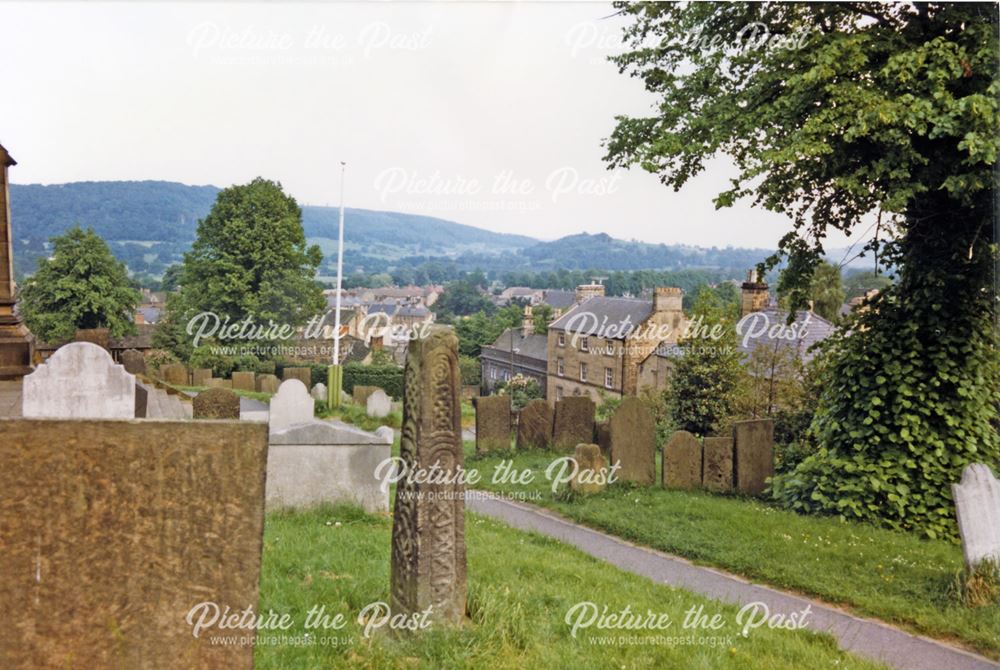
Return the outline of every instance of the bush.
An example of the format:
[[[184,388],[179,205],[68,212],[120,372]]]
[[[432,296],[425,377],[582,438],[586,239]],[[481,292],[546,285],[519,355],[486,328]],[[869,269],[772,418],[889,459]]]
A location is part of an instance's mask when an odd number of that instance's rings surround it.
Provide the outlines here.
[[[472,385],[479,386],[481,383],[481,366],[480,361],[475,357],[461,355],[459,359],[461,382],[462,385]]]
[[[343,389],[348,393],[353,394],[353,390],[356,385],[381,387],[387,394],[396,399],[401,399],[403,395],[403,369],[396,366],[378,366],[372,365],[366,366],[357,362],[351,362],[344,365],[343,378]]]
[[[152,370],[157,370],[164,365],[181,362],[174,354],[169,351],[160,349],[156,349],[151,351],[146,357],[146,365]]]

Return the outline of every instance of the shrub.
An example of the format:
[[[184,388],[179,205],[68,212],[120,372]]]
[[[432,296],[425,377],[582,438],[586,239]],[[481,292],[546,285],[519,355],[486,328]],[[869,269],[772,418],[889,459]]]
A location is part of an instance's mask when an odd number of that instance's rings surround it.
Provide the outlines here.
[[[343,389],[350,394],[356,385],[371,386],[377,386],[381,388],[389,395],[394,398],[401,399],[403,395],[403,369],[394,365],[388,366],[363,365],[357,362],[351,362],[344,365],[343,378]]]

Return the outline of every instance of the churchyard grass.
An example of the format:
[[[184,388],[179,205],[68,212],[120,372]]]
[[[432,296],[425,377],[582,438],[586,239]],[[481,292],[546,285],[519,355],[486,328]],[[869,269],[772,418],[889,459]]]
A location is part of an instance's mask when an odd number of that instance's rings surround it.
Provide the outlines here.
[[[262,392],[252,391],[237,389],[227,389],[239,396],[259,401],[267,404],[273,396],[273,394]],[[211,387],[203,386],[177,386],[176,388],[181,391],[198,393],[206,390]]]
[[[489,479],[503,456],[474,457],[474,443],[466,441],[467,467],[477,467],[484,479],[476,488],[507,492],[538,491],[541,498],[529,502],[550,508],[577,522],[637,543],[777,586],[848,607],[858,614],[873,616],[908,629],[968,646],[994,659],[1000,659],[1000,603],[971,609],[962,605],[948,589],[963,566],[961,547],[946,541],[921,539],[915,534],[887,530],[864,524],[842,522],[837,518],[800,515],[749,498],[696,491],[673,491],[655,487],[610,486],[606,492],[590,497],[567,497],[565,493],[554,495],[544,475],[545,468],[562,454],[540,451],[514,455],[515,469],[532,468],[537,480],[529,486],[492,484]]]
[[[402,419],[401,411],[393,410],[386,416],[381,418],[368,416],[365,407],[349,403],[345,403],[335,411],[324,413],[323,418],[335,418],[347,423],[354,425],[363,430],[373,431],[382,426],[388,426],[399,429]]]
[[[799,631],[755,629],[744,638],[734,634],[737,609],[618,570],[554,540],[518,531],[492,520],[467,513],[466,522],[470,619],[459,629],[427,629],[418,635],[381,630],[366,640],[356,618],[368,603],[389,600],[391,516],[369,516],[351,507],[328,507],[306,512],[270,513],[266,522],[259,612],[288,613],[295,623],[289,630],[260,632],[255,653],[256,667],[266,670],[309,668],[663,668],[881,668],[840,651],[831,637]],[[582,629],[574,639],[564,617],[570,607],[586,600],[617,611],[628,605],[632,611],[668,613],[675,623],[665,631],[618,631]],[[649,644],[601,645],[597,639],[627,634],[644,640],[657,635],[678,637],[689,633],[679,629],[686,610],[700,604],[706,612],[721,613],[728,623],[722,631],[694,634],[718,636],[722,646],[690,645],[668,647]],[[324,605],[326,615],[343,614],[348,622],[342,630],[311,631],[311,638],[335,639],[344,644],[279,645],[266,640],[275,633],[303,639],[305,613],[315,605]]]

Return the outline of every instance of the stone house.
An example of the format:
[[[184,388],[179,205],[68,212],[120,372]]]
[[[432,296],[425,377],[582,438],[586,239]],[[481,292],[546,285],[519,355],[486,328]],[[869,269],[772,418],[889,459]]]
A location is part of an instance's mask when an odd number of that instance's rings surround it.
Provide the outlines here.
[[[682,293],[679,288],[661,287],[654,289],[652,300],[606,297],[601,284],[589,284],[578,287],[576,304],[548,327],[548,361],[546,398],[551,402],[573,395],[588,395],[596,402],[601,402],[602,396],[617,397],[637,394],[640,387],[640,364],[662,345],[676,343],[687,323],[682,310]]]
[[[519,328],[507,328],[492,345],[482,347],[480,357],[483,393],[493,394],[499,384],[519,374],[536,380],[539,384],[544,398],[547,388],[548,352],[548,338],[544,335],[534,333],[531,306],[525,306],[523,325]]]

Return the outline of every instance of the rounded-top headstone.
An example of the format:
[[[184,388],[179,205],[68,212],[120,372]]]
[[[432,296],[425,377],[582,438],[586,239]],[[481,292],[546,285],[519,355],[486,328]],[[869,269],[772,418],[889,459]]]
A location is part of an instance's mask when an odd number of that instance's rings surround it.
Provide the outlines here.
[[[295,378],[283,381],[270,402],[269,413],[270,431],[280,430],[288,426],[313,420],[315,403],[304,383]]]
[[[392,411],[392,402],[390,397],[381,389],[377,389],[366,399],[366,413],[369,417],[378,418],[384,418]]]
[[[240,398],[230,390],[222,388],[211,388],[198,394],[193,401],[193,417],[197,419],[240,419]]]
[[[22,415],[27,418],[135,418],[135,377],[114,361],[106,349],[89,342],[73,342],[62,346],[44,363],[23,378],[22,395]]]
[[[322,383],[318,383],[312,388],[311,393],[312,397],[316,400],[326,402],[328,393],[326,385]]]

